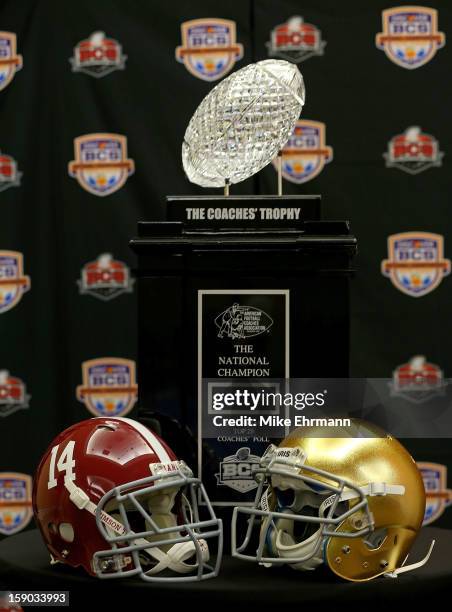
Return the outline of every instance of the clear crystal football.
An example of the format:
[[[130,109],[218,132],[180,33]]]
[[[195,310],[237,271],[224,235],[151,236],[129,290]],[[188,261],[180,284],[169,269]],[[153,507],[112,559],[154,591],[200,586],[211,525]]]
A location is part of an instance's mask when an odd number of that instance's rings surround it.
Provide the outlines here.
[[[302,76],[296,65],[285,61],[271,59],[248,65],[221,81],[202,101],[190,121],[185,134],[182,149],[182,159],[185,172],[190,181],[204,187],[222,187],[228,182],[232,184],[242,181],[256,173],[272,161],[291,135],[304,103],[305,90]]]

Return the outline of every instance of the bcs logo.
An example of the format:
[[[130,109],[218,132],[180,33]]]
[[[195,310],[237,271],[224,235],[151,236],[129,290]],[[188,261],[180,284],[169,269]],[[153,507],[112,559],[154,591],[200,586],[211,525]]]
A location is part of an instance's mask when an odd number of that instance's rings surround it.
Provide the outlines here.
[[[134,171],[134,161],[127,158],[127,138],[121,135],[108,133],[95,133],[74,138],[74,150],[75,160],[68,164],[69,175],[77,180],[84,189],[97,196],[107,196],[119,190],[125,183],[127,179]]]
[[[12,80],[14,77],[16,72],[21,69],[23,65],[22,56],[16,54],[16,34],[14,33],[2,31],[0,34],[0,91],[4,89]]]
[[[106,357],[82,362],[82,385],[78,386],[76,390],[77,399],[84,404],[89,411],[96,416],[123,416],[130,412],[137,400],[137,387],[135,375],[135,362],[127,359]]]
[[[77,282],[81,294],[87,294],[104,301],[110,300],[118,296],[123,293],[132,293],[134,280],[131,278],[130,271],[126,264],[118,260],[114,260],[112,254],[105,253],[98,256],[97,260],[88,263],[81,269],[81,278]]]
[[[0,370],[0,417],[6,417],[19,410],[28,408],[29,404],[30,396],[26,391],[26,387],[23,381],[16,377],[12,377],[7,370]]]
[[[445,34],[437,31],[437,10],[431,8],[419,6],[402,6],[387,9],[382,12],[383,32],[376,35],[376,46],[385,52],[386,56],[397,65],[409,69],[415,69],[429,62],[434,56],[437,50],[445,46]]]
[[[22,173],[18,171],[17,167],[17,163],[11,156],[4,154],[0,153],[0,192],[5,190],[10,187],[19,186]]]
[[[414,403],[422,403],[428,401],[434,397],[444,395],[446,387],[442,370],[436,365],[428,362],[424,356],[420,355],[416,355],[410,359],[408,363],[403,364],[397,367],[393,372],[392,384],[390,382],[391,394],[395,396],[399,396]]]
[[[325,138],[326,128],[324,123],[308,120],[298,120],[291,136],[282,150],[282,174],[285,179],[297,184],[301,184],[313,179],[323,170],[325,164],[330,162],[333,158],[333,149],[325,144]],[[273,163],[276,170],[277,168],[276,159]]]
[[[420,127],[411,126],[402,134],[397,135],[390,140],[388,144],[388,151],[382,155],[386,161],[386,166],[397,168],[411,174],[417,174],[429,168],[441,166],[443,154],[439,149],[438,141],[432,136],[422,132]]]
[[[12,472],[0,472],[0,533],[4,535],[11,535],[25,528],[29,523],[32,517],[32,480],[31,476],[25,474]]]
[[[215,81],[226,75],[243,56],[243,45],[236,42],[236,25],[234,21],[222,19],[206,19],[191,20],[181,24],[182,45],[177,47],[175,53],[177,61],[182,62],[190,73],[197,77],[206,81]]]
[[[23,254],[18,251],[0,251],[0,314],[1,314],[11,309],[19,303],[24,293],[30,289],[31,285],[30,277],[23,274]]]
[[[416,462],[423,479],[426,495],[426,504],[425,513],[423,521],[423,525],[427,525],[432,523],[440,517],[444,512],[446,508],[452,504],[452,491],[447,488],[447,466],[429,462]]]
[[[215,319],[215,324],[218,329],[217,337],[222,338],[227,337],[233,339],[243,339],[259,335],[269,330],[273,323],[273,319],[266,313],[258,308],[250,306],[241,306],[237,303],[234,304],[218,315]]]
[[[106,38],[105,33],[100,30],[91,34],[88,39],[80,41],[74,49],[73,57],[69,59],[73,72],[82,72],[96,78],[100,78],[105,76],[116,70],[124,70],[127,56],[123,54],[121,45],[115,39]]]
[[[253,470],[258,468],[260,464],[260,456],[252,455],[249,448],[241,448],[233,455],[225,457],[219,465],[220,469],[219,473],[215,474],[218,486],[226,486],[240,493],[246,493],[256,488],[258,484],[253,476]]]
[[[299,63],[313,56],[322,56],[327,42],[322,40],[321,32],[316,26],[304,22],[302,16],[293,16],[285,23],[279,25],[274,28],[271,33],[271,39],[266,44],[269,56],[279,57],[295,63]]]
[[[451,261],[443,257],[443,248],[444,240],[442,235],[424,232],[406,232],[388,236],[388,259],[383,260],[381,266],[382,274],[390,279],[393,285],[402,292],[413,297],[421,297],[434,290],[451,270]]]

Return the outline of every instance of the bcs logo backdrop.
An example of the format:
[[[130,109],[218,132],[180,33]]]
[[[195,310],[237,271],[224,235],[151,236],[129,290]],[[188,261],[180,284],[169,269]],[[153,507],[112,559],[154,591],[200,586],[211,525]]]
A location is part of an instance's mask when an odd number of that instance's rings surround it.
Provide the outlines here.
[[[69,175],[77,180],[82,188],[94,195],[103,197],[111,194],[119,190],[133,173],[135,168],[133,159],[127,159],[127,138],[122,135],[110,133],[94,133],[74,138],[74,152],[75,160],[71,161],[68,166]]]
[[[326,127],[324,123],[305,119],[297,121],[293,131],[282,151],[282,174],[285,179],[296,184],[301,184],[310,181],[321,173],[325,165],[333,160],[333,151],[332,147],[326,145]],[[273,165],[277,171],[277,161],[274,160]]]
[[[438,18],[438,11],[429,7],[415,6],[401,6],[384,10],[382,14],[383,32],[376,34],[376,46],[385,52],[386,56],[394,63],[406,69],[415,69],[428,63],[445,44],[445,35],[437,30]]]
[[[80,41],[74,49],[73,56],[69,59],[73,72],[81,72],[96,78],[104,77],[114,71],[124,69],[127,56],[123,54],[121,45],[115,40],[107,37],[103,31],[98,31],[91,34],[88,39]]]
[[[214,18],[205,18],[192,20],[181,24],[182,45],[177,47],[175,53],[177,61],[181,62],[192,75],[206,81],[215,81],[226,75],[243,56],[243,45],[236,42],[236,25],[234,21]]]
[[[131,293],[133,289],[134,280],[131,276],[129,267],[124,262],[114,259],[110,253],[103,253],[94,261],[89,262],[83,266],[81,273],[81,277],[77,282],[80,294],[85,295],[90,295],[104,301],[108,301],[124,293]]]
[[[326,41],[322,40],[322,35],[319,29],[314,25],[309,23],[305,23],[303,17],[299,16],[293,16],[286,22],[275,27],[271,32],[270,41],[266,44],[269,56],[274,57],[278,57],[294,63],[300,63],[314,56],[322,56],[326,45]]]
[[[12,80],[17,72],[22,68],[23,64],[22,56],[17,54],[16,49],[16,34],[11,32],[1,31],[0,34],[0,91],[6,88]]]
[[[0,370],[0,417],[6,417],[21,409],[25,409],[29,407],[30,396],[27,392],[26,385],[21,379],[16,376],[12,376],[8,370]]]
[[[0,152],[0,192],[5,190],[11,187],[16,187],[20,186],[20,180],[23,174],[18,169],[16,160],[11,156]]]
[[[0,314],[4,313],[13,308],[19,303],[22,298],[24,293],[30,289],[31,285],[30,277],[23,274],[23,254],[16,251],[5,250],[0,252]]]
[[[128,359],[109,357],[103,357],[82,362],[82,385],[77,386],[76,393],[77,399],[84,404],[91,413],[96,416],[124,416],[130,412],[137,400],[138,387],[136,383],[136,371],[135,362]]]
[[[432,135],[422,132],[421,128],[417,126],[412,126],[406,129],[404,133],[396,135],[389,141],[387,151],[383,155],[387,167],[393,167],[408,173],[414,175],[433,167],[441,167],[444,153],[439,148],[439,143]]]
[[[425,232],[405,232],[388,236],[388,259],[383,260],[381,266],[382,274],[390,279],[393,285],[402,292],[412,297],[421,297],[431,292],[438,287],[444,277],[451,273],[451,261],[443,257],[444,243],[443,235]]]
[[[0,534],[7,535],[11,535],[20,531],[28,525],[33,515],[32,508],[32,477],[26,474],[14,472],[0,472]]]

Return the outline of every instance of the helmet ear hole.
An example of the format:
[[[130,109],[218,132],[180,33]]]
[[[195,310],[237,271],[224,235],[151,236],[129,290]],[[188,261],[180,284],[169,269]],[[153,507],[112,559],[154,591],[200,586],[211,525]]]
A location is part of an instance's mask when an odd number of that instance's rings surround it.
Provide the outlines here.
[[[48,528],[49,532],[55,535],[57,535],[58,531],[57,526],[55,525],[56,524],[51,522],[49,523],[48,524]]]
[[[394,537],[394,546],[396,546],[398,541],[398,537],[397,533]]]
[[[387,529],[380,529],[373,532],[365,538],[365,543],[370,550],[372,550],[380,548],[386,538],[387,534]]]
[[[71,523],[60,523],[59,528],[59,533],[62,539],[67,542],[71,543],[74,541],[75,535],[73,527]]]

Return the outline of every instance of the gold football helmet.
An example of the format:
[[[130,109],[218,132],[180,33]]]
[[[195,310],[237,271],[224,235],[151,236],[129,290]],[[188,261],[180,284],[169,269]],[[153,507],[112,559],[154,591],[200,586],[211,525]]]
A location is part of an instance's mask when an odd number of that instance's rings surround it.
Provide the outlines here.
[[[350,581],[365,581],[383,574],[392,577],[420,566],[427,562],[434,544],[422,561],[406,566],[405,561],[421,526],[425,507],[425,493],[422,478],[414,460],[403,446],[393,437],[376,427],[362,421],[353,421],[351,428],[330,431],[326,428],[307,427],[296,429],[277,446],[270,446],[262,458],[260,466],[254,473],[259,484],[253,507],[235,507],[232,520],[232,555],[238,558],[255,561],[266,566],[285,564],[300,570],[313,570],[324,562],[337,575]],[[242,543],[237,546],[237,519],[240,514],[248,515],[248,526]],[[253,539],[253,526],[260,516],[260,533],[255,554],[247,554]]]

